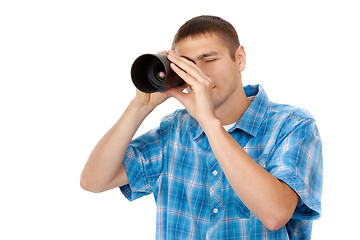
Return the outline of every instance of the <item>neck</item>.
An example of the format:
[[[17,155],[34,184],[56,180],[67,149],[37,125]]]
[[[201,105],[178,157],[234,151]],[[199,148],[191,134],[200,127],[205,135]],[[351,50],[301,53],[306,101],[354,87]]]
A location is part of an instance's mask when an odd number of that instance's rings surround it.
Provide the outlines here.
[[[215,108],[215,113],[223,125],[228,125],[233,123],[239,120],[247,109],[251,103],[251,100],[248,99],[241,84],[241,86],[235,90],[235,92],[222,104],[219,107]]]

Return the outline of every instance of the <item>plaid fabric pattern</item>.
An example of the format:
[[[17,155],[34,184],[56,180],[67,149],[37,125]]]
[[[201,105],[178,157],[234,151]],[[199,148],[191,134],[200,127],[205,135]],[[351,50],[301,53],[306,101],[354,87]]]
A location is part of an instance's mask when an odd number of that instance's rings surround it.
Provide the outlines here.
[[[319,134],[313,117],[305,110],[290,106],[270,102],[262,86],[255,85],[244,87],[247,97],[255,96],[251,104],[240,120],[228,131],[231,135],[256,162],[274,176],[288,184],[300,196],[300,200],[290,221],[278,231],[269,231],[256,216],[252,214],[235,193],[226,178],[210,147],[207,137],[195,119],[190,116],[186,110],[177,110],[172,114],[162,119],[159,127],[144,134],[131,142],[123,162],[129,181],[128,185],[120,187],[123,194],[131,201],[146,195],[153,193],[157,206],[156,239],[265,239],[311,239],[312,220],[320,217],[322,184],[322,146]]]

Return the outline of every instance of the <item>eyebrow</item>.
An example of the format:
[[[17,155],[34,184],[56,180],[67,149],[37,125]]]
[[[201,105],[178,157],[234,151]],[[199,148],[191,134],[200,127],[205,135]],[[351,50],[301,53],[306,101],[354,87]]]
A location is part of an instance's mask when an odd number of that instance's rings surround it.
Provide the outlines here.
[[[196,58],[198,59],[196,60],[201,60],[207,57],[215,56],[218,55],[218,52],[214,51],[210,51],[210,52],[202,54]]]
[[[218,52],[214,51],[211,51],[207,53],[204,53],[200,55],[195,59],[197,60],[201,60],[207,57],[215,56],[218,55]],[[183,57],[188,60],[194,63],[195,63],[195,61],[186,56],[180,56]]]

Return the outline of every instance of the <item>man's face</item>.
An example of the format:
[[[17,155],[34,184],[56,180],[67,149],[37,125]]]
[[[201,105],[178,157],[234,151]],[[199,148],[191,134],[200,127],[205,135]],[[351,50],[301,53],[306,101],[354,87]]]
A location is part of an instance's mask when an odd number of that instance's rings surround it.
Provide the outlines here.
[[[186,58],[192,61],[212,80],[214,85],[212,90],[215,109],[225,103],[230,101],[232,95],[236,92],[237,88],[242,87],[241,80],[241,72],[245,67],[245,58],[241,65],[241,57],[236,57],[235,62],[232,58],[227,48],[222,39],[215,34],[204,34],[193,37],[190,37],[182,40],[177,43],[174,50],[177,54]],[[241,48],[243,52],[242,46]]]

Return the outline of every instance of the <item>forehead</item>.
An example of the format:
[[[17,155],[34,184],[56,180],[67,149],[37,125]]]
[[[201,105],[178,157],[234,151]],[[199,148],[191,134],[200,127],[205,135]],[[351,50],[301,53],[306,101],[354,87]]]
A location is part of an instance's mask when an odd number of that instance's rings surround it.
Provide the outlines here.
[[[174,49],[176,53],[186,56],[193,56],[198,54],[202,54],[206,52],[214,51],[219,53],[219,54],[224,51],[227,51],[227,48],[224,42],[217,34],[213,33],[206,33],[204,34],[200,34],[186,38],[181,40],[176,44]]]

